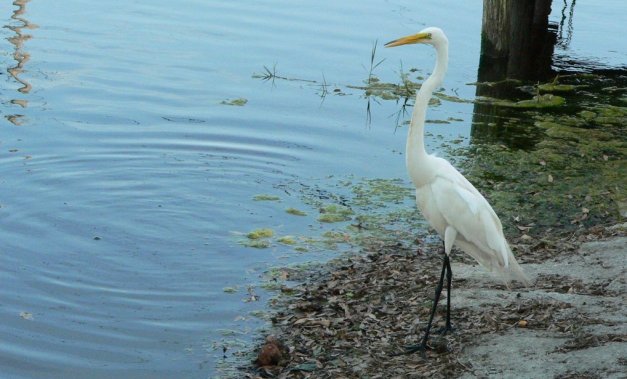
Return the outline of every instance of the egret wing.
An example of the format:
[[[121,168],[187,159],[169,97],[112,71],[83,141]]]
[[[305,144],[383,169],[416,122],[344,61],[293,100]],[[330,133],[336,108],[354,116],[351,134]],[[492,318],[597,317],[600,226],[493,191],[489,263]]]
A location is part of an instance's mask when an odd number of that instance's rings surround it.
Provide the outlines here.
[[[487,201],[462,175],[455,171],[463,181],[449,175],[445,176],[437,176],[431,185],[433,198],[442,216],[450,226],[454,227],[463,239],[472,243],[484,253],[493,256],[501,266],[508,266],[508,256],[506,242],[502,232],[502,226],[496,215]]]

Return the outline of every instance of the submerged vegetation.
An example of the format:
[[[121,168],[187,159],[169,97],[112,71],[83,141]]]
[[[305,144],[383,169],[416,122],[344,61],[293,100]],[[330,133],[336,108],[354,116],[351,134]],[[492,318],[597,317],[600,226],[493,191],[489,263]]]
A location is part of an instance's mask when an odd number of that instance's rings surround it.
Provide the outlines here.
[[[530,227],[521,229],[508,222],[503,223],[509,234],[516,234],[518,229],[527,234],[547,234],[564,232],[578,228],[619,222],[624,217],[627,164],[625,158],[627,154],[627,108],[620,105],[620,98],[597,95],[604,93],[601,86],[607,85],[608,79],[589,75],[573,75],[569,77],[573,91],[567,94],[567,107],[551,112],[526,109],[511,113],[509,118],[498,113],[482,112],[488,116],[476,119],[483,123],[483,128],[475,126],[472,135],[474,142],[468,149],[451,149],[450,154],[467,157],[459,163],[467,177],[488,196],[497,212],[506,216],[506,220],[515,220],[517,224]],[[535,135],[527,146],[515,144],[517,133],[522,139],[529,140],[524,136]],[[511,135],[507,137],[494,131],[515,124],[508,131]],[[596,86],[596,92],[589,91]],[[583,87],[586,91],[578,92]]]
[[[460,147],[453,141],[443,147],[455,164],[486,196],[502,219],[505,230],[510,238],[545,238],[549,235],[599,225],[619,222],[624,215],[627,199],[625,195],[627,164],[627,139],[625,131],[627,123],[627,107],[621,105],[625,100],[611,91],[597,91],[608,96],[601,97],[588,91],[604,81],[597,76],[573,75],[560,80],[573,82],[571,92],[563,92],[562,86],[558,89],[566,98],[558,97],[565,107],[545,109],[541,106],[523,106],[503,107],[503,100],[474,103],[479,116],[474,118],[470,147]],[[386,244],[413,244],[421,234],[426,235],[426,227],[413,202],[413,189],[406,179],[357,179],[349,176],[335,181],[321,180],[319,185],[310,185],[294,182],[281,185],[286,192],[300,194],[300,200],[309,210],[289,208],[285,211],[293,215],[312,217],[320,224],[321,231],[292,238],[289,243],[264,239],[261,247],[269,247],[274,242],[292,246],[296,251],[316,251],[340,248],[344,250],[359,250]],[[509,82],[505,84],[523,88],[520,82]],[[554,99],[558,96],[546,93],[541,98]],[[525,104],[523,100],[510,100],[512,104]],[[257,243],[245,241],[248,246],[259,247]],[[540,85],[526,91],[537,92]],[[371,76],[370,81],[375,85],[379,82]],[[254,198],[279,200],[274,198]]]

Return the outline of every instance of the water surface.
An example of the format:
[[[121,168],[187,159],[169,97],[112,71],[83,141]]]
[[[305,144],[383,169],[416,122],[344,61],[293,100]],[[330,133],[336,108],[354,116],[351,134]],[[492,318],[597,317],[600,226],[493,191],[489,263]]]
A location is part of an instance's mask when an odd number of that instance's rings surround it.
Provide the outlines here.
[[[311,259],[285,246],[251,250],[237,242],[251,229],[270,226],[281,234],[302,234],[324,227],[310,218],[299,218],[283,212],[289,206],[302,207],[299,196],[283,191],[285,182],[323,186],[330,177],[375,178],[406,178],[403,159],[404,131],[396,129],[400,102],[369,99],[358,89],[368,77],[372,43],[386,41],[435,24],[445,29],[451,41],[451,63],[445,93],[472,100],[480,47],[481,5],[465,1],[319,2],[192,1],[108,2],[18,0],[0,5],[1,28],[0,183],[0,363],[4,377],[205,377],[214,375],[224,345],[233,348],[233,340],[249,341],[262,322],[249,313],[263,308],[268,294],[258,287],[261,274],[274,264]],[[583,4],[572,19],[573,34],[562,55],[594,58],[609,64],[625,62],[625,48],[618,48],[618,23],[598,23],[599,17],[613,17]],[[456,119],[448,124],[429,124],[427,147],[437,152],[444,141],[469,144],[473,104],[445,102],[428,114],[431,119]],[[401,73],[415,67],[415,78],[430,73],[434,53],[426,47],[377,51],[377,58],[386,60],[373,71],[383,81],[398,82]],[[262,80],[253,76],[264,73],[264,66],[291,80]],[[257,193],[280,196],[281,203],[252,201]],[[246,99],[244,106],[229,105],[235,99]],[[252,293],[261,296],[261,302],[249,301]],[[224,291],[225,286],[238,289],[233,295]]]

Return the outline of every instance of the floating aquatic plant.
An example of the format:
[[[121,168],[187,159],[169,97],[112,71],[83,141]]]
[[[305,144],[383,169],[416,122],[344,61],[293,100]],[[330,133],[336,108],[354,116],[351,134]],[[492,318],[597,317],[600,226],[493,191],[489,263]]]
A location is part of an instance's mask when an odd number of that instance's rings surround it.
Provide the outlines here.
[[[287,235],[289,236],[284,236],[277,239],[277,242],[288,245],[294,245],[297,243],[295,237],[293,236],[291,236]]]
[[[289,214],[299,216],[306,216],[307,214],[306,212],[299,210],[295,208],[287,208],[286,211]]]
[[[336,204],[330,204],[320,208],[320,216],[318,217],[318,221],[326,223],[332,223],[345,221],[349,221],[354,213],[351,209],[345,206],[340,205]]]
[[[269,238],[273,236],[274,235],[274,231],[272,229],[268,228],[262,228],[260,229],[256,229],[252,231],[247,234],[247,238],[254,240],[264,238]]]
[[[278,196],[266,194],[258,194],[260,195],[255,195],[253,198],[254,201],[279,201],[280,199],[280,197]]]
[[[248,101],[247,99],[243,98],[238,98],[234,99],[227,99],[222,101],[221,104],[225,105],[236,106],[244,106]]]

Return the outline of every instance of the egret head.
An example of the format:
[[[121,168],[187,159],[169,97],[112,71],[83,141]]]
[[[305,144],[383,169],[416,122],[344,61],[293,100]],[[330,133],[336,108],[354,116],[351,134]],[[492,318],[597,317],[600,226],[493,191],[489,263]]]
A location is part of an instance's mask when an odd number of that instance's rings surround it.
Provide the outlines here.
[[[428,27],[419,32],[419,33],[403,37],[389,42],[385,44],[385,47],[393,47],[408,44],[429,44],[435,46],[439,46],[449,42],[444,32],[440,28],[434,27]]]

